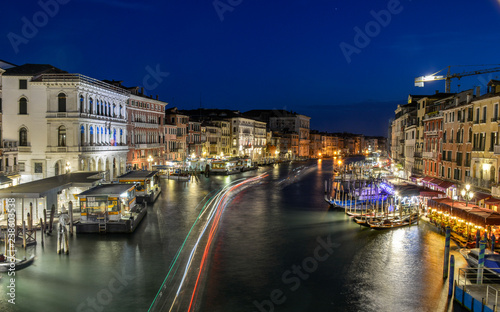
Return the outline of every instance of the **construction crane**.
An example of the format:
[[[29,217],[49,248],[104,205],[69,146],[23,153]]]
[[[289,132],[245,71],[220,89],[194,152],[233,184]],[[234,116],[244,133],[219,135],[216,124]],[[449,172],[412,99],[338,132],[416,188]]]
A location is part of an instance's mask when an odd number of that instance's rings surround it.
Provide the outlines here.
[[[500,72],[500,67],[495,67],[487,69],[478,70],[466,72],[458,73],[451,74],[451,67],[453,66],[449,66],[433,74],[425,76],[422,76],[415,78],[415,86],[420,87],[424,87],[424,83],[439,80],[445,80],[445,92],[450,94],[451,84],[451,79],[456,78],[460,79],[460,78],[468,76],[478,75],[496,72]],[[446,76],[440,75],[436,75],[447,69],[447,73]],[[500,65],[500,64],[492,64],[488,65],[467,65],[470,66],[485,66]]]

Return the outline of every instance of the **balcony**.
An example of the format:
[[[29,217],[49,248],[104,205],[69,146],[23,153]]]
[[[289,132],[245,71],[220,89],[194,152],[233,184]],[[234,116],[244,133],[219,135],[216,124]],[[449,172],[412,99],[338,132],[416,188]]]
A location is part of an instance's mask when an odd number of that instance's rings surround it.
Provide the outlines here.
[[[157,123],[151,123],[139,122],[135,122],[133,123],[136,128],[146,128],[155,129],[159,128],[160,125]]]
[[[437,159],[437,153],[435,152],[423,152],[422,155],[423,158],[433,159]]]
[[[492,181],[487,180],[483,180],[478,178],[469,177],[465,177],[465,182],[474,186],[482,189],[489,190],[491,189]]]
[[[158,143],[150,143],[146,144],[136,144],[132,146],[136,149],[140,149],[157,148],[163,146],[162,144]]]
[[[31,153],[31,146],[18,146],[18,152],[21,153]]]
[[[19,171],[19,165],[15,165],[13,166],[6,166],[4,172],[6,174],[18,173]]]
[[[422,158],[422,152],[414,152],[414,158]]]
[[[126,145],[119,145],[115,146],[107,145],[96,145],[94,146],[79,146],[79,151],[82,152],[95,152],[106,151],[117,152],[128,151],[129,147]]]
[[[460,159],[461,160],[457,160],[456,163],[457,166],[462,166],[462,160]]]
[[[436,136],[438,135],[438,131],[436,130],[428,130],[423,132],[428,136]]]
[[[497,115],[497,117],[493,117],[491,118],[491,122],[496,122],[500,120],[500,119]]]

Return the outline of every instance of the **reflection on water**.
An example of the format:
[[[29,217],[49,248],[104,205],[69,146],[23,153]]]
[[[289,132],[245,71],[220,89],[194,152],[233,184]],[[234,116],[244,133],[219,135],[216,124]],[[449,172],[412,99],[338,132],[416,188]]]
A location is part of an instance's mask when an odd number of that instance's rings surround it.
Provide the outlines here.
[[[444,238],[426,224],[389,231],[377,231],[361,228],[340,212],[330,211],[323,199],[325,179],[332,174],[332,159],[261,168],[258,173],[268,171],[270,175],[265,182],[238,193],[227,207],[222,219],[202,297],[200,311],[259,311],[258,305],[268,312],[274,290],[281,290],[280,304],[273,304],[274,311],[428,311],[445,310],[448,284],[442,281],[442,270]],[[16,278],[16,309],[7,303],[6,291],[0,291],[0,311],[84,311],[94,303],[105,311],[146,311],[162,283],[171,262],[199,213],[204,198],[227,183],[243,176],[253,176],[257,172],[247,172],[240,175],[201,177],[199,182],[163,181],[161,196],[133,235],[81,235],[70,238],[70,256],[56,255],[56,236],[47,238],[45,247],[39,245],[34,249],[37,259],[33,266],[19,272]],[[332,241],[334,251],[311,272],[301,271],[303,278],[293,272],[294,282],[283,278],[284,274],[308,263],[305,259],[314,257],[319,238]],[[457,251],[453,250],[459,268],[466,264]],[[7,275],[2,275],[0,287],[7,289]]]

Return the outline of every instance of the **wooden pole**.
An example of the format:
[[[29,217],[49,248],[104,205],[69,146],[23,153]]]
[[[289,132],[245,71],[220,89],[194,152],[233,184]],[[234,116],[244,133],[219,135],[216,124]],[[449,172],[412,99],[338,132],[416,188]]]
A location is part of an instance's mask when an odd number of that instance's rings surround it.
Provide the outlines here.
[[[47,212],[45,207],[43,211],[44,215],[44,232],[42,233],[46,233],[47,217]]]
[[[24,220],[22,225],[23,235],[23,246],[26,250],[27,245],[26,247],[26,223]]]
[[[73,205],[72,201],[69,201],[68,207],[70,220],[70,225],[69,231],[71,236],[73,236]]]
[[[49,226],[49,232],[51,235],[53,227],[53,222],[55,214],[55,204],[53,204],[51,208]]]
[[[31,232],[32,229],[33,223],[33,206],[31,202],[30,203],[30,216],[28,220],[28,228]]]
[[[42,244],[42,248],[44,245],[44,232],[45,228],[44,223],[42,218],[40,218],[41,232]]]
[[[62,225],[58,224],[57,229],[58,227],[57,234],[57,254],[60,254],[61,252],[61,235],[60,226]]]

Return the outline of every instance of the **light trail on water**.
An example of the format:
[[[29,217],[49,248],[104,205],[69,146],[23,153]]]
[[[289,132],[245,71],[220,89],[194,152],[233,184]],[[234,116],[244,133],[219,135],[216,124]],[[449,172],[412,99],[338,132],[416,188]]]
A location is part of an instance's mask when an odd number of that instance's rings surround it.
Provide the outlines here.
[[[180,256],[192,232],[196,225],[201,225],[204,216],[207,215],[203,225],[190,252],[185,265],[182,276],[174,296],[171,301],[168,311],[174,311],[176,305],[180,305],[179,298],[182,298],[181,293],[189,276],[190,269],[195,262],[196,252],[209,226],[210,228],[201,261],[198,267],[198,274],[193,288],[191,294],[191,299],[189,302],[189,307],[187,311],[191,311],[194,306],[198,288],[211,247],[211,245],[216,235],[219,223],[224,211],[232,196],[241,191],[250,183],[258,181],[268,176],[267,172],[258,176],[250,178],[239,179],[232,182],[218,190],[216,194],[209,198],[203,206],[198,216],[186,237],[183,243],[177,252],[169,268],[167,275],[164,280],[148,311],[157,310],[155,306],[157,300],[163,296],[162,289],[166,289],[166,283],[169,277],[173,280],[177,271],[182,264],[177,263]],[[212,192],[205,196],[201,202],[196,206],[199,206]],[[177,268],[172,276],[169,275],[177,264]],[[164,303],[159,306],[164,306],[167,302]]]

